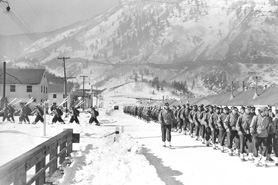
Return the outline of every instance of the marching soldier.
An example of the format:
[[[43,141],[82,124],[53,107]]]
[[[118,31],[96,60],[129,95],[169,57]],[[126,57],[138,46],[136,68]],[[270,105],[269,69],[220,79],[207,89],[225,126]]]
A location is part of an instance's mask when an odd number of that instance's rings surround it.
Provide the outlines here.
[[[192,110],[190,111],[189,115],[190,129],[190,134],[191,138],[193,138],[193,134],[195,126],[195,119],[194,121],[195,117],[194,119],[196,112],[197,114],[197,105],[194,105]]]
[[[79,121],[78,117],[80,112],[79,111],[78,109],[73,106],[70,111],[71,115],[71,117],[69,123],[73,123],[74,121],[78,124],[80,124]]]
[[[167,135],[167,140],[169,144],[169,147],[171,147],[171,127],[172,123],[174,120],[175,119],[173,111],[169,108],[169,105],[166,101],[164,109],[161,110],[159,114],[159,121],[161,125],[161,129],[162,135],[163,146],[166,147],[166,137]]]
[[[211,130],[212,138],[213,149],[214,149],[218,148],[216,146],[216,139],[218,138],[219,134],[219,128],[217,122],[219,118],[220,114],[220,108],[218,107],[215,108],[215,112],[214,113],[211,106],[210,108],[210,113],[211,115],[209,121],[209,125]],[[220,142],[219,138],[218,141],[219,142]]]
[[[94,122],[96,122],[96,125],[99,126],[100,126],[100,124],[97,118],[99,114],[100,113],[96,110],[95,109],[94,107],[91,107],[91,111],[90,112],[91,116],[89,120],[89,123],[92,124]]]
[[[43,123],[44,122],[44,118],[43,117],[44,113],[42,109],[37,105],[35,109],[31,114],[35,114],[36,116],[36,117],[33,123],[31,124],[35,124],[39,121],[41,121]]]
[[[203,117],[201,121],[202,131],[202,140],[203,144],[206,144],[206,146],[209,146],[209,141],[211,133],[211,131],[209,125],[210,114],[209,109],[210,109],[209,107],[211,106],[207,105],[205,108],[204,112],[203,113]]]
[[[273,147],[275,158],[275,165],[278,166],[278,109],[276,109],[275,112],[275,118],[274,116],[272,127],[273,125],[273,134],[274,132],[273,141]]]
[[[241,115],[240,115],[236,124],[236,128],[238,132],[240,143],[240,157],[241,161],[245,161],[244,156],[245,149],[246,145],[248,149],[249,160],[253,160],[253,155],[252,157],[253,150],[253,146],[252,137],[250,131],[250,126],[254,115],[252,114],[251,113],[251,106],[247,106],[244,113]]]
[[[235,148],[238,149],[238,134],[236,129],[236,125],[239,115],[238,116],[238,111],[237,107],[232,107],[232,113],[227,116],[225,122],[224,120],[224,124],[227,134],[227,140],[228,144],[229,154],[231,157],[233,154],[233,143],[234,141],[236,145]],[[239,152],[238,153],[239,155]]]
[[[56,123],[57,121],[61,123],[65,124],[64,120],[62,118],[63,112],[60,108],[55,105],[54,104],[51,108],[51,110],[54,114],[54,115],[52,119],[52,124]]]
[[[266,167],[267,167],[266,160],[267,150],[268,142],[267,144],[267,139],[269,134],[269,130],[271,125],[271,119],[269,116],[269,112],[267,107],[262,107],[261,109],[260,107],[259,113],[258,115],[253,117],[250,127],[250,132],[253,137],[254,143],[254,147],[255,165],[258,166],[259,166],[260,161]],[[259,157],[258,152],[260,147],[262,147],[262,161],[259,160],[261,160]]]
[[[8,109],[7,107],[8,111],[8,115],[7,119],[13,122],[14,124],[15,121],[14,116],[15,110],[13,106],[12,105],[8,105]]]
[[[229,114],[229,110],[228,107],[224,107],[223,110],[223,114],[222,112],[218,118],[217,124],[219,128],[219,142],[221,150],[221,152],[224,152],[224,147],[225,141],[227,134],[224,124],[224,122]]]

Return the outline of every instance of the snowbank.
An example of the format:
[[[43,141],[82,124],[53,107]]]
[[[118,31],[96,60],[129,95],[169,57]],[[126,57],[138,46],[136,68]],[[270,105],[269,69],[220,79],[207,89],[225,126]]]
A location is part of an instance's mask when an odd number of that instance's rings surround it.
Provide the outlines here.
[[[99,141],[103,144],[101,144],[97,147],[92,145],[87,145],[87,147],[81,149],[77,152],[73,154],[73,158],[75,162],[69,167],[65,168],[65,173],[64,177],[56,182],[58,184],[65,185],[69,184],[84,185],[92,184],[105,185],[117,184],[124,185],[136,184],[140,185],[145,184],[161,184],[161,182],[158,178],[155,169],[151,166],[147,160],[141,153],[141,148],[138,143],[127,134],[122,134],[118,143],[111,140],[111,137]]]

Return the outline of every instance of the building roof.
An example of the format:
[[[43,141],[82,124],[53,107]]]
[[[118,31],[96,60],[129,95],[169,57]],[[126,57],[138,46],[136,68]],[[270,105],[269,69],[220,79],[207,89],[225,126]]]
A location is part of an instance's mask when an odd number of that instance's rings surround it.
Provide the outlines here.
[[[31,85],[40,84],[40,83],[45,72],[45,69],[11,69],[7,68],[6,71],[6,84],[29,84]],[[0,84],[3,84],[3,68],[0,68]]]
[[[49,84],[48,87],[48,92],[51,93],[64,93],[64,84]],[[69,94],[70,90],[70,88],[68,85],[67,87],[67,91]]]

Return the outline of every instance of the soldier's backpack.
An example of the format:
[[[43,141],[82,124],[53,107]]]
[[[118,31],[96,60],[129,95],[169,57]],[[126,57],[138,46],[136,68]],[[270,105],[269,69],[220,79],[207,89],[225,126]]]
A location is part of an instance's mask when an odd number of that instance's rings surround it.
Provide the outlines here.
[[[99,116],[99,113],[96,109],[95,112],[95,116]]]

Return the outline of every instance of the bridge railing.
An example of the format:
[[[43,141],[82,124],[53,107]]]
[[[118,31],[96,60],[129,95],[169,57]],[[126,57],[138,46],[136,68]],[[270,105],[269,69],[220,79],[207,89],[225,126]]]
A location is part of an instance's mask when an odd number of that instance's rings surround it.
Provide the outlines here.
[[[67,129],[27,152],[0,167],[0,185],[11,185],[9,184],[17,185],[30,185],[34,183],[34,181],[36,185],[42,185],[45,183],[46,175],[46,171],[49,167],[48,176],[50,176],[57,170],[58,162],[61,164],[65,161],[66,156],[68,156],[72,151],[72,143],[75,143],[74,138],[73,129]],[[27,171],[34,167],[35,167],[35,174],[31,178],[27,180]],[[46,159],[48,155],[50,159]]]

